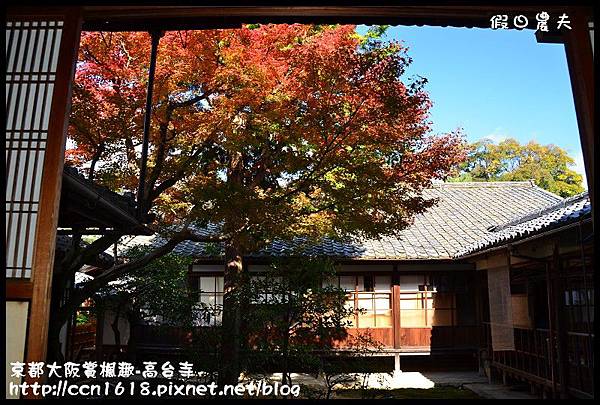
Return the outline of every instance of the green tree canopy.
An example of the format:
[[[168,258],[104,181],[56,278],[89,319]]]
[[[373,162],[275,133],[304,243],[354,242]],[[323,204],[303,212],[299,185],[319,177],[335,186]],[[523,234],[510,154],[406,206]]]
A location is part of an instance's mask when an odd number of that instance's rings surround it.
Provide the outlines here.
[[[520,181],[533,179],[538,186],[563,197],[567,197],[583,192],[582,177],[571,168],[575,162],[564,149],[552,144],[542,145],[534,141],[522,145],[517,140],[510,138],[496,144],[491,139],[484,139],[470,144],[467,160],[460,166],[460,170],[457,176],[452,178],[451,181]]]
[[[192,326],[192,306],[199,300],[189,288],[187,279],[189,266],[192,262],[192,258],[171,252],[152,261],[142,268],[123,276],[99,290],[95,296],[106,301],[111,300],[117,305],[127,306],[135,311],[146,322],[153,323],[156,317],[160,317],[160,323],[181,326]],[[133,246],[125,251],[125,261],[140,259],[152,249],[146,246]]]

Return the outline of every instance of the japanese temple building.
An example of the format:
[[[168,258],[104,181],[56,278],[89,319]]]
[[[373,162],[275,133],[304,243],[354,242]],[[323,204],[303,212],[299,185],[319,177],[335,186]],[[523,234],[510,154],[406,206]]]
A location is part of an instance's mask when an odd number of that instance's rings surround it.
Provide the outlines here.
[[[325,240],[318,244],[274,242],[261,251],[244,257],[243,264],[251,276],[260,276],[274,259],[293,256],[328,257],[336,263],[337,278],[327,281],[347,291],[347,304],[356,310],[348,334],[367,333],[383,347],[378,356],[394,357],[396,370],[451,369],[477,369],[492,379],[528,381],[534,391],[543,396],[571,396],[587,398],[593,395],[593,359],[594,317],[593,250],[590,200],[587,192],[565,199],[539,188],[532,181],[513,182],[439,183],[424,191],[425,197],[438,201],[434,206],[415,217],[413,224],[394,236],[375,240]],[[215,245],[184,241],[175,248],[176,253],[195,258],[189,269],[189,287],[198,291],[202,304],[219,307],[223,302],[223,252],[215,252]],[[125,326],[125,334],[135,333],[138,349],[147,354],[170,351],[184,344],[176,331],[160,336],[162,328],[150,325],[136,325],[133,331]],[[162,244],[160,237],[135,237],[129,244]],[[217,316],[198,323],[199,327],[218,327],[221,319]],[[212,233],[214,229],[204,228],[196,231]]]

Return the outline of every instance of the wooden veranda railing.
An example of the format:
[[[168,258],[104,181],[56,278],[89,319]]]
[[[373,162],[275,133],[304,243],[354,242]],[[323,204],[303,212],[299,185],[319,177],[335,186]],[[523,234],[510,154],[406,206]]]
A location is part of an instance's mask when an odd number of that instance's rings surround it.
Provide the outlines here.
[[[78,361],[81,359],[84,352],[95,348],[96,332],[96,323],[94,319],[89,322],[84,324],[76,324],[72,326],[70,339],[68,347],[68,358],[73,361]]]
[[[514,327],[515,351],[492,351],[490,323],[483,323],[483,331],[484,343],[490,356],[491,366],[503,372],[555,392],[558,390],[561,381],[558,348],[556,342],[556,336],[552,336],[549,329]],[[567,351],[566,376],[563,376],[568,391],[576,397],[592,397],[594,392],[593,371],[594,367],[593,334],[567,331]]]

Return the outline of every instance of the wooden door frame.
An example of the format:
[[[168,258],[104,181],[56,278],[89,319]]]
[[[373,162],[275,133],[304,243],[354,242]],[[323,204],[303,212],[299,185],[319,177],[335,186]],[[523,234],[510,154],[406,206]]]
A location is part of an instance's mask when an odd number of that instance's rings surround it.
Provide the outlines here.
[[[49,119],[40,195],[38,217],[35,234],[31,277],[27,279],[6,279],[6,301],[19,300],[29,302],[29,310],[24,358],[26,362],[45,361],[47,352],[50,300],[59,205],[65,146],[71,95],[71,86],[76,64],[82,18],[81,8],[56,8],[43,12],[32,9],[28,12],[7,9],[7,20],[21,21],[34,20],[56,20],[63,21],[63,25]],[[27,373],[24,381],[31,383],[39,380],[31,379]]]

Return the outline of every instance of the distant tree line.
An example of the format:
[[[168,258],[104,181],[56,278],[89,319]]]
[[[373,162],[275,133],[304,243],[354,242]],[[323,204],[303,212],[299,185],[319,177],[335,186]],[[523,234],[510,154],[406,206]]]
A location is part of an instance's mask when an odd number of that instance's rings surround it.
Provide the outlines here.
[[[555,145],[542,145],[534,141],[523,144],[514,139],[510,138],[496,144],[491,139],[483,139],[467,146],[468,150],[466,161],[459,166],[458,173],[449,181],[520,181],[533,179],[539,187],[564,197],[568,197],[583,192],[583,177],[572,169],[575,163],[573,158],[563,149]]]

